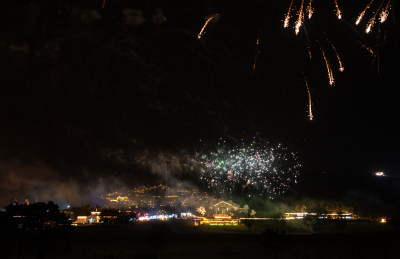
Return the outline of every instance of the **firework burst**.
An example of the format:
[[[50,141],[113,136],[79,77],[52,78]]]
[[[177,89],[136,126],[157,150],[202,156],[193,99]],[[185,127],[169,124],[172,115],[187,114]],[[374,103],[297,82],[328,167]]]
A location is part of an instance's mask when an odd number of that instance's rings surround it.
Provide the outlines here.
[[[271,147],[266,143],[254,140],[247,144],[243,142],[240,146],[235,146],[231,148],[224,144],[219,143],[216,151],[198,155],[196,161],[201,166],[200,179],[210,191],[219,196],[246,196],[251,195],[268,198],[273,198],[282,194],[291,189],[292,184],[297,183],[297,177],[301,166],[298,162],[297,155],[280,145],[275,147]]]

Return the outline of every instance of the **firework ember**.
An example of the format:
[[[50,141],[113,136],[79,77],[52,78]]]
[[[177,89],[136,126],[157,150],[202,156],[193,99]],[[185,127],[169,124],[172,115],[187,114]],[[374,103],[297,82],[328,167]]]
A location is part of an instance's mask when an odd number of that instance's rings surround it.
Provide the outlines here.
[[[210,22],[214,19],[220,15],[218,14],[214,14],[208,18],[202,28],[198,35],[198,39],[202,39],[200,38],[202,37],[204,33],[206,28]]]
[[[339,65],[339,71],[342,72],[344,71],[344,68],[340,57],[337,51],[335,46],[332,44],[331,43],[332,48],[334,51],[338,61]]]
[[[292,0],[287,13],[285,17],[284,24],[284,28],[287,28],[289,25],[290,16],[293,3],[294,0]]]
[[[299,32],[300,28],[301,27],[304,15],[303,10],[304,0],[302,0],[301,6],[299,12],[298,19],[295,26],[295,30],[296,36]]]
[[[310,47],[308,46],[307,50],[310,60],[312,59],[312,53]]]
[[[386,8],[383,10],[382,11],[380,17],[380,22],[383,23],[386,21],[389,14],[389,8],[391,0],[389,0],[387,3]]]
[[[313,0],[310,0],[309,3],[308,7],[307,8],[308,15],[308,19],[311,19],[313,14],[312,1]]]
[[[355,23],[357,26],[361,21],[366,12],[374,1],[375,0],[371,0],[369,3],[358,17]]]
[[[257,38],[256,45],[255,56],[253,66],[253,71],[255,71],[258,58],[259,58],[260,50],[260,35],[261,31],[259,30]]]
[[[332,70],[328,60],[325,53],[323,49],[321,47],[321,51],[323,55],[327,69],[328,74],[329,82],[330,85],[334,85],[334,79]]]
[[[314,120],[313,119],[312,106],[312,102],[311,95],[308,82],[306,77],[303,79],[305,79],[306,89],[307,87],[308,99],[309,102],[308,107],[308,116],[310,121]]]
[[[336,13],[339,20],[340,19],[342,18],[341,11],[339,8],[337,1],[338,0],[334,0],[336,9]]]
[[[269,198],[273,198],[282,194],[291,189],[291,185],[297,182],[298,171],[301,166],[298,162],[296,154],[279,145],[273,148],[269,147],[268,143],[258,142],[254,140],[250,144],[242,143],[241,145],[230,148],[223,144],[218,144],[217,151],[198,155],[197,160],[201,167],[200,178],[208,189],[218,196],[251,195],[259,196]]]
[[[359,45],[365,49],[369,52],[371,56],[376,56],[376,55],[373,49],[359,41],[358,40]]]
[[[368,33],[370,32],[375,23],[376,17],[379,12],[380,8],[381,9],[383,2],[384,1],[382,1],[374,15],[370,20],[367,25],[365,32]]]
[[[370,21],[369,21],[367,26],[365,32],[368,33],[370,32],[375,22],[375,19],[373,18],[371,18]]]

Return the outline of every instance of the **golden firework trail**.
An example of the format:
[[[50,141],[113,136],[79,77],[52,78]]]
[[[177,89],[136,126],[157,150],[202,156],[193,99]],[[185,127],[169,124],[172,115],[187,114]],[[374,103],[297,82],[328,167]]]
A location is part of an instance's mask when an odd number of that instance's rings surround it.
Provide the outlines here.
[[[287,13],[285,17],[284,24],[284,28],[287,28],[289,25],[290,15],[292,7],[294,0],[292,0]]]
[[[300,28],[301,27],[304,15],[303,11],[304,1],[305,0],[302,0],[301,6],[299,12],[298,19],[295,26],[295,30],[296,36],[299,32]]]
[[[336,13],[339,20],[340,19],[342,18],[341,11],[338,5],[337,0],[334,0],[336,9]]]
[[[339,55],[334,45],[332,44],[331,43],[332,48],[334,51],[338,60],[339,66],[339,71],[342,72],[344,71],[344,67],[343,66]]]
[[[312,19],[311,18],[313,14],[312,1],[313,0],[310,0],[307,8],[308,18],[308,19]]]
[[[387,3],[386,8],[383,10],[382,11],[380,15],[380,22],[383,23],[386,21],[389,14],[389,8],[391,0],[389,0]]]
[[[321,51],[323,55],[326,65],[328,74],[329,82],[330,85],[334,85],[334,79],[332,70],[328,60],[325,53],[323,49],[321,47]]]
[[[374,15],[369,21],[366,28],[365,32],[368,33],[370,32],[375,23],[376,17],[383,4],[383,1],[382,1]]]
[[[312,58],[312,53],[310,48],[308,45],[307,50],[309,55],[310,61]]]
[[[198,35],[198,39],[201,39],[202,35],[203,36],[205,29],[210,22],[215,18],[220,15],[218,14],[214,14],[208,18],[202,28]]]
[[[314,120],[313,119],[312,104],[312,100],[310,91],[308,82],[306,77],[304,77],[307,90],[308,96],[308,116],[310,121]]]
[[[355,23],[357,26],[361,21],[362,19],[365,14],[365,13],[369,8],[374,1],[375,0],[371,0],[369,3],[358,17]]]
[[[106,0],[103,0],[102,3],[101,9],[104,9],[106,4]]]

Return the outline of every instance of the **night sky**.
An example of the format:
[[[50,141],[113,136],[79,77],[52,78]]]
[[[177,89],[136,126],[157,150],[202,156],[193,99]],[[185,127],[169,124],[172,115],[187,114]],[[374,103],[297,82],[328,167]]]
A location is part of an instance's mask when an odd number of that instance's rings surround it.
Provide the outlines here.
[[[136,162],[138,157],[148,157],[150,161],[160,153],[171,154],[193,153],[199,146],[199,139],[214,144],[220,137],[233,141],[259,136],[273,143],[281,143],[298,153],[303,166],[299,184],[295,189],[295,195],[328,196],[340,197],[351,191],[361,191],[388,199],[392,196],[399,198],[400,176],[397,156],[399,147],[398,104],[399,38],[397,1],[393,1],[390,16],[385,24],[375,26],[370,34],[364,34],[365,23],[370,19],[373,7],[366,15],[361,26],[355,27],[354,22],[368,0],[340,1],[344,20],[336,19],[333,1],[315,1],[313,19],[306,21],[297,37],[293,31],[294,17],[289,28],[283,29],[283,20],[291,1],[232,0],[218,1],[144,1],[108,0],[103,10],[101,1],[56,0],[50,1],[21,0],[4,2],[0,11],[0,171],[0,194],[7,197],[31,195],[28,182],[56,180],[60,182],[76,181],[89,182],[96,178],[113,176],[130,185],[158,183],[160,178]],[[337,83],[329,85],[324,61],[319,46],[325,49]],[[313,102],[314,120],[309,122],[307,111],[308,99],[304,76],[308,79]],[[343,74],[338,71],[335,56],[326,38],[336,46],[345,67]],[[196,38],[207,17],[218,12],[219,18],[210,23],[201,39]],[[260,35],[260,51],[255,72],[253,70],[257,35]],[[368,46],[379,52],[379,64],[361,44]],[[383,171],[392,177],[378,179],[371,175],[376,171]],[[306,48],[309,40],[313,57],[309,59]],[[297,7],[301,1],[294,1]]]

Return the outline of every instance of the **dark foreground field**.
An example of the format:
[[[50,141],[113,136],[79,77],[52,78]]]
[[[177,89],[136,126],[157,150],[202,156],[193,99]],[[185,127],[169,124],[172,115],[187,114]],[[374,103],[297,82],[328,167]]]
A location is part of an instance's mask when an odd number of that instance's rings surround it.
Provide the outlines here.
[[[250,230],[244,226],[228,228],[220,227],[196,227],[175,222],[177,223],[138,223],[134,225],[122,226],[111,225],[85,226],[78,227],[71,230],[29,233],[1,233],[0,258],[186,258],[305,258],[400,258],[400,234],[389,225],[376,223],[349,223],[344,226],[329,223],[318,225],[310,225],[280,222],[256,223],[251,226]]]

